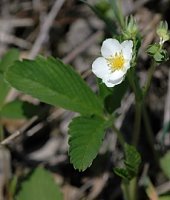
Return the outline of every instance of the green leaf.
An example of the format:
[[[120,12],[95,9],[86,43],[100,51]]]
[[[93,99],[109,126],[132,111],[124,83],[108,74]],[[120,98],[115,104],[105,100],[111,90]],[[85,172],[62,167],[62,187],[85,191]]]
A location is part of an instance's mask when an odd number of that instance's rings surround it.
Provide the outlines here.
[[[161,44],[152,44],[154,45],[150,45],[147,50],[147,53],[151,56],[153,56],[154,60],[158,63],[160,63],[164,61],[167,61],[169,59],[167,51],[164,49],[161,48],[163,47],[159,45]]]
[[[161,196],[160,195],[159,200],[170,200],[170,195],[163,195],[165,196]]]
[[[34,170],[30,177],[21,183],[21,188],[19,191],[19,192],[16,197],[16,200],[35,200],[39,199],[44,200],[61,200],[63,199],[58,187],[56,183],[55,183],[51,173],[42,168],[38,168]]]
[[[118,167],[114,168],[114,173],[116,174],[125,180],[127,180],[127,181],[131,179],[131,175],[130,177],[128,170],[125,168],[116,168]]]
[[[125,160],[124,162],[128,171],[134,173],[134,175],[136,175],[138,171],[139,166],[141,162],[141,157],[140,155],[134,146],[130,145],[129,145],[126,143],[124,147],[125,155]]]
[[[4,81],[3,73],[2,75],[0,72],[0,110],[3,105],[7,95],[8,95],[8,93],[10,89],[9,85]]]
[[[39,107],[32,104],[28,102],[18,101],[20,100],[17,100],[13,101],[4,105],[1,110],[0,113],[0,117],[13,119],[17,119],[30,118],[37,114],[38,112],[39,114],[40,109]]]
[[[125,81],[124,81],[120,84],[115,86],[113,89],[112,94],[108,95],[105,99],[105,106],[106,110],[110,113],[113,113],[116,109],[120,107],[121,103],[121,101],[124,95],[128,88],[128,83],[126,79]]]
[[[158,52],[160,48],[160,45],[158,44],[152,44],[154,45],[149,45],[148,50],[147,48],[147,53],[152,56]]]
[[[168,58],[168,54],[166,50],[162,49],[158,52],[154,54],[156,55],[153,56],[156,62],[160,63],[164,61],[166,61],[170,58]]]
[[[38,57],[37,59],[33,61],[29,60],[25,60],[21,62],[15,62],[13,66],[10,67],[6,74],[6,79],[12,86],[21,91],[39,99],[44,102],[56,106],[60,106],[67,109],[84,114],[95,114],[102,115],[102,105],[98,98],[92,91],[78,74],[69,66],[64,64],[58,59],[50,58],[46,59],[42,57]]]
[[[12,49],[10,50],[5,54],[0,62],[0,73],[4,73],[10,65],[12,65],[14,61],[16,61],[19,57],[19,51],[16,49]]]
[[[73,119],[69,126],[69,136],[70,134],[69,143],[70,146],[69,151],[71,163],[73,163],[74,167],[80,171],[83,171],[92,164],[92,162],[97,155],[98,152],[102,142],[103,137],[104,137],[106,125],[106,121],[103,119],[95,116],[91,117],[87,117],[81,116]]]
[[[10,65],[12,65],[14,61],[18,59],[19,57],[19,51],[15,49],[12,49],[10,50],[3,56],[1,61],[0,62],[0,110],[1,108],[4,103],[6,96],[7,96],[10,89],[9,85],[5,82],[4,77],[4,73]]]
[[[165,175],[169,178],[170,178],[170,151],[168,151],[160,160],[160,165]]]
[[[114,172],[125,180],[131,181],[129,180],[131,180],[137,175],[140,163],[141,163],[141,157],[139,153],[137,152],[136,148],[131,145],[130,145],[126,143],[125,142],[124,148],[125,158],[124,162],[125,166],[124,168],[114,168]]]

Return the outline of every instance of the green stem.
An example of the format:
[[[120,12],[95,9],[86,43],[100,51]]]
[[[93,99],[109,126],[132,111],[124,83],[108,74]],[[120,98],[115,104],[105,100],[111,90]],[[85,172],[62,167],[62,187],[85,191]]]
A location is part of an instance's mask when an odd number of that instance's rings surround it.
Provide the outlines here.
[[[147,80],[145,86],[144,85],[143,96],[145,97],[148,91],[151,84],[151,83],[153,76],[154,73],[157,65],[156,64],[153,60],[150,68],[148,72]]]
[[[155,161],[159,167],[159,157],[157,153],[154,148],[154,136],[150,123],[149,117],[145,106],[143,106],[142,112],[143,120],[146,132],[147,139],[149,144],[154,157]]]
[[[114,124],[112,126],[113,131],[116,133],[118,140],[123,148],[124,148],[125,140],[122,134],[119,129],[118,130]]]
[[[123,193],[124,199],[127,200],[131,200],[130,195],[129,187],[129,183],[123,182],[122,183],[122,188],[121,186]]]
[[[128,74],[128,79],[133,91],[135,95],[135,119],[133,132],[132,139],[132,144],[135,146],[137,146],[140,134],[141,120],[141,114],[142,104],[142,100],[143,98],[141,89],[138,82],[137,78],[135,74],[134,69],[132,69]]]
[[[121,185],[123,193],[125,200],[137,200],[137,179],[136,177],[134,178],[128,182],[122,182],[122,187]]]
[[[143,120],[146,131],[147,137],[148,142],[152,151],[155,161],[159,167],[159,157],[157,153],[154,148],[154,136],[151,125],[150,126],[150,122],[149,117],[145,106],[144,104],[142,111]],[[148,72],[147,80],[143,91],[143,97],[144,97],[143,101],[145,101],[145,98],[147,94],[150,87],[153,76],[154,73],[157,66],[155,62],[156,61],[152,61],[151,67],[150,68]]]
[[[140,134],[141,121],[141,117],[142,103],[137,101],[136,100],[135,107],[135,119],[133,132],[132,143],[135,147],[138,145],[138,142]]]
[[[140,87],[138,79],[136,75],[135,68],[133,67],[134,68],[130,69],[127,75],[129,83],[135,95],[135,100],[138,101],[142,101],[143,97],[142,95],[142,91]]]

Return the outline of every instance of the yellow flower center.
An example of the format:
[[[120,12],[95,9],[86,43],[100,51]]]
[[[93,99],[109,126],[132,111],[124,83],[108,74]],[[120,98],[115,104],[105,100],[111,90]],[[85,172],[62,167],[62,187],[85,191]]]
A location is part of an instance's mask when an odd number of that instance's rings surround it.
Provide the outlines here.
[[[118,54],[117,52],[114,56],[112,56],[109,58],[107,58],[108,65],[112,68],[110,69],[114,71],[117,70],[121,70],[123,68],[125,61],[124,57],[123,56],[122,52]]]

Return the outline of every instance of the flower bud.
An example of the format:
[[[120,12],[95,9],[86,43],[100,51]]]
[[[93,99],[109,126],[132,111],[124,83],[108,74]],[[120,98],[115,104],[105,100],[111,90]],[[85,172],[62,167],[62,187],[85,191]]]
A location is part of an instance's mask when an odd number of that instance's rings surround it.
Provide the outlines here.
[[[134,16],[130,16],[126,18],[125,23],[125,31],[124,29],[123,34],[125,38],[126,39],[131,39],[135,38],[138,33],[138,27],[136,21],[133,17]]]
[[[160,38],[160,43],[159,41],[160,45],[164,45],[162,44],[170,39],[170,35],[168,29],[168,25],[166,21],[162,22],[164,21],[161,21],[158,27],[156,33],[157,31],[157,34]]]

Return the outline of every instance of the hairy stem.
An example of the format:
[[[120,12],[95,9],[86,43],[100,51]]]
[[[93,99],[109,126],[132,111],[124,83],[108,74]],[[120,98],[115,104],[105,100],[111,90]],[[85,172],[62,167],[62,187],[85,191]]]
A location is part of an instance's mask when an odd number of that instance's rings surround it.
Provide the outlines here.
[[[132,144],[135,146],[137,146],[140,134],[141,120],[141,114],[142,104],[142,100],[143,98],[141,89],[139,85],[139,83],[135,74],[134,69],[132,70],[128,73],[128,79],[133,91],[135,95],[135,119],[133,131],[132,140]]]
[[[140,134],[141,122],[141,117],[142,103],[137,101],[136,100],[135,107],[135,119],[134,126],[133,130],[132,143],[135,147],[138,145],[138,142]]]

